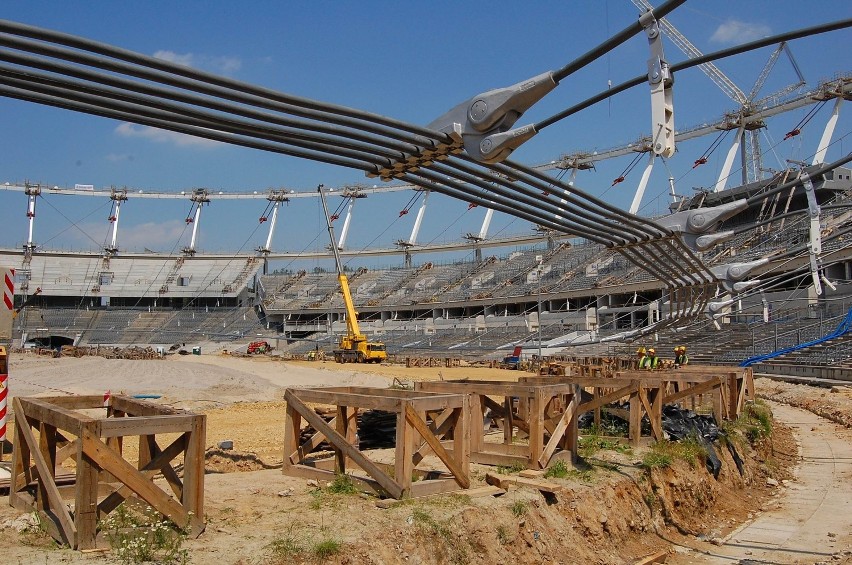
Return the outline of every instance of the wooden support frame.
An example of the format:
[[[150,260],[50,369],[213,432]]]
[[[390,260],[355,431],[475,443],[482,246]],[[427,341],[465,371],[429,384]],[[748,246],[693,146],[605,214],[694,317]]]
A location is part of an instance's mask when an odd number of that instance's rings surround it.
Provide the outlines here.
[[[573,460],[576,456],[579,389],[575,384],[553,382],[538,384],[480,380],[459,381],[432,381],[415,383],[416,390],[445,393],[471,394],[472,418],[470,453],[471,461],[484,464],[509,466],[520,464],[530,469],[542,469],[547,467],[556,453],[560,451],[569,451]],[[492,417],[501,421],[503,435],[501,443],[485,441],[483,417],[486,408],[490,408]],[[515,429],[528,435],[528,445],[514,445]],[[517,409],[513,401],[517,397]],[[502,397],[502,401],[494,400]]]
[[[283,474],[325,480],[344,473],[363,486],[375,492],[399,499],[470,488],[470,398],[465,394],[439,394],[427,392],[357,387],[335,387],[307,389],[286,389],[285,394],[286,405]],[[383,465],[373,461],[359,448],[356,440],[357,428],[356,413],[363,407],[397,413],[395,457],[392,473]],[[308,455],[323,441],[327,441],[334,449],[333,468],[328,468],[321,462],[308,460]],[[426,473],[424,480],[413,482],[413,476],[423,474],[417,467],[427,454],[433,454],[445,467],[447,471]],[[328,423],[305,403],[307,402],[336,406],[336,417]],[[316,432],[307,441],[299,443],[302,419]],[[426,413],[436,414],[429,426]],[[357,470],[363,471],[367,476],[349,473]]]
[[[22,511],[39,513],[49,532],[58,541],[80,550],[96,548],[97,522],[131,496],[140,499],[182,528],[188,527],[191,535],[198,536],[204,529],[204,452],[207,417],[123,396],[111,396],[105,407],[103,396],[79,396],[39,398],[15,398],[15,443],[9,499],[11,505]],[[76,461],[73,510],[69,509],[56,484],[56,465],[72,456]],[[140,457],[136,465],[122,457],[123,437],[139,435]],[[167,448],[159,449],[156,434],[180,434]],[[164,477],[173,493],[166,492],[152,481],[159,474]],[[172,467],[172,460],[183,454],[183,477]],[[104,409],[104,417],[93,417],[78,410]],[[72,442],[65,435],[76,436]],[[38,429],[38,440],[33,432]]]

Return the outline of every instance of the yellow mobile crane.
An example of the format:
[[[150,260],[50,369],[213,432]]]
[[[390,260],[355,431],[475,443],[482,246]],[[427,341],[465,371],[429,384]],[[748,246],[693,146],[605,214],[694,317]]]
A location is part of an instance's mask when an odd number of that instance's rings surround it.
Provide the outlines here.
[[[338,279],[341,290],[346,311],[347,334],[341,338],[339,348],[333,351],[335,361],[339,363],[355,362],[362,363],[379,363],[387,359],[385,344],[381,342],[370,342],[360,331],[357,316],[352,299],[347,278],[343,271],[339,253],[328,209],[323,190],[323,185],[319,185],[318,188],[326,221],[338,275]]]

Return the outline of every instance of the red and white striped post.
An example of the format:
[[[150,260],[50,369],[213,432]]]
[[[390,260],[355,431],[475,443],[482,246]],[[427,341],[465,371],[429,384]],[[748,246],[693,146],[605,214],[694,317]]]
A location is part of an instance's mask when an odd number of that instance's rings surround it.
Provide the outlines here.
[[[0,268],[0,279],[2,279],[2,299],[0,299],[0,461],[3,461],[3,448],[5,444],[7,432],[7,416],[8,378],[8,364],[7,349],[1,344],[5,342],[11,343],[14,300],[14,269],[6,268]]]
[[[7,421],[7,400],[8,388],[7,384],[8,378],[7,370],[3,366],[5,363],[5,359],[0,359],[0,461],[3,461],[3,451],[6,439]],[[0,358],[5,357],[5,349],[0,345]]]

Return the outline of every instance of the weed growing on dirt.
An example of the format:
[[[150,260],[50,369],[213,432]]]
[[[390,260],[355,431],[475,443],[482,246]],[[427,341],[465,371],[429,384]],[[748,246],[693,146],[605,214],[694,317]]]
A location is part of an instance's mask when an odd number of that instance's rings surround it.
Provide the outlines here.
[[[143,512],[137,512],[122,504],[106,518],[99,522],[99,527],[109,542],[114,556],[123,563],[142,563],[152,561],[165,564],[188,564],[188,550],[182,548],[182,544],[188,538],[189,527],[180,528],[151,508]]]
[[[544,474],[544,478],[567,478],[569,474],[570,470],[565,462],[561,460],[557,460],[553,465],[548,468]]]
[[[328,483],[325,487],[319,486],[310,492],[312,499],[310,505],[311,510],[318,510],[326,505],[334,506],[339,505],[340,501],[339,496],[351,495],[358,494],[359,491],[357,486],[348,474],[338,474],[332,482]]]
[[[281,563],[288,562],[304,554],[305,549],[302,543],[295,534],[293,525],[291,523],[288,527],[284,536],[275,539],[266,546],[271,563]]]
[[[510,536],[508,530],[503,524],[497,526],[496,530],[498,542],[502,545],[505,545],[510,542]]]
[[[413,522],[419,529],[437,537],[441,543],[440,550],[447,553],[446,558],[440,560],[444,562],[449,562],[460,565],[469,562],[468,549],[461,540],[456,539],[453,535],[452,517],[443,522],[437,520],[423,508],[415,508],[412,513],[412,518]]]
[[[515,501],[510,507],[511,512],[514,516],[519,518],[525,515],[528,511],[528,504],[523,501]]]
[[[496,470],[498,474],[513,474],[522,471],[526,468],[524,464],[519,462],[513,464],[510,466],[506,466],[498,465]]]
[[[319,560],[325,560],[339,553],[342,549],[341,544],[339,541],[329,538],[314,543],[311,549],[311,553]]]
[[[742,418],[746,435],[751,442],[755,442],[761,439],[770,437],[772,432],[772,414],[770,408],[763,401],[757,400],[756,402],[747,404],[743,413],[738,421]]]
[[[632,454],[632,450],[630,446],[619,441],[615,438],[611,437],[605,437],[603,433],[610,433],[609,429],[592,425],[588,432],[583,434],[579,439],[579,447],[578,451],[581,456],[585,458],[592,457],[598,450],[609,450],[628,455]]]
[[[338,474],[330,485],[326,489],[326,491],[332,494],[357,494],[358,490],[351,478],[345,474]]]
[[[641,466],[647,469],[662,468],[669,467],[676,460],[682,460],[687,462],[694,468],[697,464],[706,454],[704,448],[696,438],[687,438],[680,441],[659,441],[654,443],[643,458]]]
[[[643,499],[646,504],[652,511],[657,501],[657,497],[653,491],[648,491],[643,495]]]
[[[573,469],[568,472],[566,478],[582,482],[590,483],[594,481],[594,472],[590,467],[589,469]]]

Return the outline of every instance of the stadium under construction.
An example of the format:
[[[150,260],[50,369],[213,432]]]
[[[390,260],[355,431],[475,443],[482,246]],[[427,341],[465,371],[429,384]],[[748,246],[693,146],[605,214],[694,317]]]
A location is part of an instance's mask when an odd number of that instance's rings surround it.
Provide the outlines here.
[[[0,27],[14,69],[7,69],[2,95],[362,170],[386,184],[342,186],[336,192],[343,198],[332,220],[343,217],[338,246],[345,259],[362,331],[385,342],[391,354],[499,357],[520,344],[528,354],[625,351],[635,343],[687,344],[693,356],[729,364],[776,353],[804,364],[838,366],[852,355],[841,328],[852,303],[852,246],[848,229],[852,186],[849,156],[827,160],[843,101],[852,97],[852,81],[846,73],[809,88],[803,81],[757,101],[755,96],[789,40],[843,28],[842,22],[751,42],[739,51],[778,45],[751,94],[733,91],[742,106],[712,124],[674,129],[671,73],[714,60],[712,54],[669,65],[664,57],[657,24],[678,3],[670,1],[580,60],[517,85],[482,93],[423,127],[364,112],[292,97],[89,41],[6,21]],[[5,182],[0,188],[26,211],[27,234],[20,246],[0,250],[0,265],[14,270],[15,345],[223,343],[231,349],[259,337],[278,340],[278,349],[296,354],[331,348],[347,326],[335,272],[299,267],[299,260],[331,257],[330,249],[312,252],[273,249],[273,238],[281,204],[316,199],[315,191],[275,190],[241,193],[199,189],[169,192]],[[651,86],[652,134],[613,150],[568,152],[542,166],[510,162],[508,155],[538,131],[617,92],[643,83]],[[653,62],[649,72],[532,126],[512,127],[522,114],[577,69],[633,35],[647,34]],[[671,179],[669,213],[650,218],[637,215],[655,160],[673,157],[676,143],[719,132],[736,132],[716,184],[689,195],[679,195]],[[52,250],[37,243],[37,204],[43,200],[65,195],[111,200],[111,236],[101,249],[79,252]],[[130,201],[147,197],[189,204],[190,244],[168,254],[121,250],[120,209]],[[832,111],[808,162],[789,161],[783,171],[764,169],[755,134],[775,115],[827,105]],[[210,254],[198,248],[197,234],[205,229],[201,209],[237,200],[267,202],[260,224],[269,227],[266,242],[251,253]],[[385,247],[350,249],[345,240],[356,218],[355,201],[381,207],[383,194],[400,192],[413,195],[400,217],[420,203],[410,236]],[[628,171],[647,155],[648,163],[628,211],[619,209],[575,186],[576,171],[593,169],[599,161],[633,155]],[[430,193],[443,194],[487,211],[480,230],[447,243],[418,243]],[[529,232],[508,236],[488,234],[495,211],[532,223]],[[117,60],[109,76],[98,71],[104,64],[89,51]],[[727,188],[738,154],[743,185]],[[398,263],[393,267],[366,266],[368,256]],[[718,84],[729,80],[714,67],[703,70]],[[139,84],[139,75],[165,86]],[[664,26],[662,31],[683,41],[675,29]],[[453,258],[457,250],[470,254],[464,261]],[[706,153],[693,166],[707,163]]]

